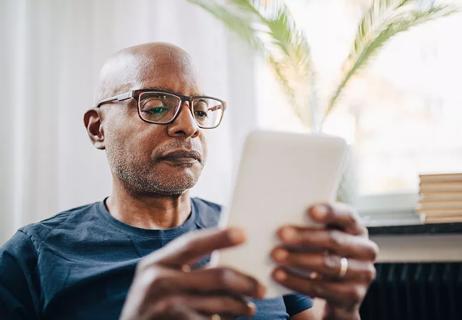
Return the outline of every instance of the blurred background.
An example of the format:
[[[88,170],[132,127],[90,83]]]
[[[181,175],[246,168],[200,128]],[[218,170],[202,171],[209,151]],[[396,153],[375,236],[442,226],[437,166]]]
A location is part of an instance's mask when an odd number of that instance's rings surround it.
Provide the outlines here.
[[[244,136],[252,129],[259,128],[302,132],[307,130],[289,106],[284,93],[264,59],[250,46],[207,11],[185,0],[39,0],[0,0],[0,86],[2,115],[0,119],[0,244],[22,225],[48,217],[62,210],[103,199],[110,191],[110,175],[104,153],[91,146],[82,123],[83,112],[93,105],[97,75],[104,60],[115,51],[128,46],[151,41],[167,41],[182,47],[191,54],[205,93],[228,101],[230,107],[220,128],[207,132],[210,148],[208,164],[192,194],[226,204],[229,198]],[[369,221],[398,212],[403,215],[414,212],[417,195],[419,173],[462,171],[462,69],[461,14],[457,13],[412,28],[388,41],[366,67],[352,79],[334,110],[325,121],[324,132],[341,136],[352,145],[353,155],[349,185],[352,201]],[[359,21],[371,2],[367,0],[286,0],[287,5],[295,21],[310,43],[312,61],[316,67],[318,94],[322,102],[338,78],[338,74],[353,42]]]

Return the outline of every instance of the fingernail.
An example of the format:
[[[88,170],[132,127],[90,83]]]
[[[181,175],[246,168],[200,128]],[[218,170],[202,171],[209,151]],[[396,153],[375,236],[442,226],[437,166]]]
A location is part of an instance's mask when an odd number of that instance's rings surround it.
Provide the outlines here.
[[[314,218],[321,220],[325,218],[327,218],[326,217],[328,213],[328,208],[324,205],[316,205],[313,209],[312,214]]]
[[[282,239],[282,240],[287,241],[291,241],[295,240],[297,236],[296,232],[293,228],[289,227],[284,227],[281,231],[280,235]]]
[[[249,312],[251,315],[255,314],[256,310],[256,305],[252,302],[247,302],[247,307],[249,308]]]
[[[275,249],[277,250],[273,251],[273,257],[275,260],[280,262],[285,261],[288,255],[288,252],[286,250],[282,249]]]
[[[228,237],[231,242],[236,243],[240,243],[244,241],[245,241],[245,234],[242,229],[236,228],[230,228],[228,231]]]
[[[287,273],[282,270],[277,270],[274,274],[275,279],[279,281],[283,281],[287,279]]]

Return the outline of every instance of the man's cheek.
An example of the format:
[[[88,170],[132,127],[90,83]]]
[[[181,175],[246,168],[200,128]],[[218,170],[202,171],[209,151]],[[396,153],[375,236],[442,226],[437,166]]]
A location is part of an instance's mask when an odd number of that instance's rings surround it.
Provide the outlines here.
[[[201,147],[202,151],[202,164],[205,165],[207,159],[208,153],[208,147],[205,135],[202,132],[202,136],[200,138]]]

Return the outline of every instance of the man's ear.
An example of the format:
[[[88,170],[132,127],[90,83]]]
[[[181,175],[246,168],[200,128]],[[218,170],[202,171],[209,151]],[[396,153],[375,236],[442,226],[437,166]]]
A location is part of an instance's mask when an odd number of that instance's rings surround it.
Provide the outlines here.
[[[94,108],[85,112],[83,120],[84,120],[84,125],[86,129],[90,139],[95,147],[98,149],[103,150],[105,149],[104,132],[102,124],[102,118],[99,110]]]

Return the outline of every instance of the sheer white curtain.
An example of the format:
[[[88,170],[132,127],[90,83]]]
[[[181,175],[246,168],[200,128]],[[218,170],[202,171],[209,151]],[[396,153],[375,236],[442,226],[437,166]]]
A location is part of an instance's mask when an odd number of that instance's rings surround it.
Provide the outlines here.
[[[194,193],[219,202],[225,202],[229,195],[233,171],[243,134],[256,124],[253,107],[253,63],[248,50],[229,36],[220,23],[198,8],[182,0],[118,0],[79,0],[2,0],[0,4],[0,81],[1,98],[0,153],[0,243],[9,238],[18,227],[47,217],[61,210],[102,199],[110,190],[110,177],[104,153],[93,148],[89,142],[82,124],[82,113],[93,104],[95,85],[99,68],[106,57],[120,48],[149,41],[169,41],[184,48],[192,55],[206,93],[229,99],[232,105],[221,128],[208,133],[210,154],[206,169]]]

